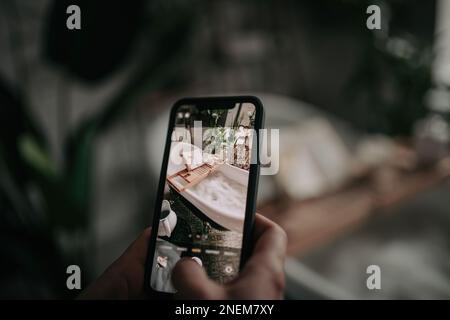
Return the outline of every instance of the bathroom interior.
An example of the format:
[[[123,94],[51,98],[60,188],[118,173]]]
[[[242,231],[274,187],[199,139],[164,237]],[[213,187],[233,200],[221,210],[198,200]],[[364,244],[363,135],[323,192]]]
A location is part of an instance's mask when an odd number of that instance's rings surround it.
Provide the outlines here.
[[[195,106],[180,105],[175,113],[175,121],[171,136],[166,177],[164,183],[164,195],[159,219],[158,234],[152,274],[152,287],[159,291],[174,291],[170,284],[170,276],[173,266],[183,257],[195,258],[211,278],[221,283],[230,282],[237,274],[240,263],[247,197],[247,192],[252,145],[252,131],[255,113],[254,105],[250,103],[239,103],[227,109],[214,109],[214,106],[200,110]]]
[[[382,30],[368,30],[366,7],[373,2],[364,0],[212,1],[141,0],[136,2],[110,1],[107,16],[100,1],[80,1],[83,13],[91,24],[78,34],[57,26],[65,24],[65,8],[74,1],[66,0],[0,0],[0,294],[2,298],[71,298],[76,294],[65,289],[65,266],[75,263],[83,267],[83,288],[101,274],[152,221],[171,105],[181,97],[251,94],[260,98],[266,111],[266,128],[279,129],[280,140],[278,173],[260,176],[257,211],[278,223],[288,234],[288,256],[285,267],[287,299],[450,299],[450,18],[450,0],[392,0],[374,1],[381,7]],[[225,269],[211,271],[223,280],[236,271],[235,244],[240,235],[233,214],[211,211],[212,219],[191,213],[175,188],[166,187],[168,225],[174,221],[171,210],[177,212],[178,233],[194,238],[173,240],[177,247],[202,240],[207,234],[216,234],[230,253]],[[368,290],[366,283],[369,265],[379,265],[382,275],[381,290]],[[245,164],[219,172],[225,176],[242,177],[248,169]],[[186,127],[185,111],[178,119],[178,127]],[[160,266],[169,265],[168,259],[159,259]],[[198,256],[202,263],[209,264],[207,256]],[[250,116],[242,126],[250,127]],[[174,133],[173,142],[182,143]],[[213,237],[210,249],[216,250]]]

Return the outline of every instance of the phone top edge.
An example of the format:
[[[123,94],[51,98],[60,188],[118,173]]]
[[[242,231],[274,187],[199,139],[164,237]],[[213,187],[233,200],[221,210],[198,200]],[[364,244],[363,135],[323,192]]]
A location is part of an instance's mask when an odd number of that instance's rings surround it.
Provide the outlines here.
[[[240,95],[236,96],[212,96],[192,97],[188,97],[182,98],[176,101],[171,109],[175,109],[182,105],[190,105],[190,104],[194,105],[214,102],[215,103],[223,102],[228,103],[243,103],[247,102],[250,103],[254,103],[259,112],[262,107],[262,102],[258,97],[250,95]]]

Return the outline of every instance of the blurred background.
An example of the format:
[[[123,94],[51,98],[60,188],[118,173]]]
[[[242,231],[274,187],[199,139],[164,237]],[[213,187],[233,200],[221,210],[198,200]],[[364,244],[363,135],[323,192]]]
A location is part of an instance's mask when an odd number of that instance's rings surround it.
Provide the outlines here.
[[[286,297],[292,299],[361,299],[450,298],[450,93],[450,0],[396,0],[386,1],[336,0],[303,1],[235,0],[170,0],[102,1],[1,0],[0,11],[0,298],[70,298],[78,293],[66,290],[66,268],[70,263],[81,266],[83,288],[94,279],[150,224],[170,107],[177,99],[188,96],[256,94],[265,104],[267,127],[280,129],[280,169],[278,175],[261,177],[257,210],[279,223],[289,236]],[[66,8],[72,3],[81,6],[81,30],[71,31],[66,28]],[[371,4],[380,5],[382,30],[366,29],[366,8]],[[366,289],[366,267],[372,264],[381,266],[381,290]]]

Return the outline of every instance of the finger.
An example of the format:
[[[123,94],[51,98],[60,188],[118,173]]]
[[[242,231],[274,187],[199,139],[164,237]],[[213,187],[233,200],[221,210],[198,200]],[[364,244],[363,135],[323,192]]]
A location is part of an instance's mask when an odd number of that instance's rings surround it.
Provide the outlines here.
[[[172,273],[172,282],[175,288],[177,289],[176,298],[181,299],[224,299],[224,290],[221,286],[209,279],[203,268],[191,258],[182,258],[175,266]]]
[[[277,224],[273,222],[273,221],[258,213],[257,212],[255,216],[254,233],[254,237],[256,242],[266,230],[271,228],[275,226],[277,226]]]
[[[253,251],[253,256],[260,255],[268,255],[279,260],[284,260],[286,252],[287,242],[287,236],[283,229],[275,223],[259,214],[256,214],[255,221],[255,232],[256,242]]]
[[[287,238],[285,232],[276,224],[268,219],[257,214],[255,221],[255,235],[257,238],[252,255],[246,264],[240,275],[231,285],[229,290],[234,291],[241,291],[251,286],[257,298],[259,294],[261,298],[265,298],[269,295],[273,298],[281,298],[284,287],[284,260],[286,252]]]
[[[257,213],[255,217],[254,236],[255,245],[253,247],[252,260],[263,258],[264,259],[273,259],[277,264],[280,260],[283,261],[286,253],[287,237],[283,229],[269,219]]]

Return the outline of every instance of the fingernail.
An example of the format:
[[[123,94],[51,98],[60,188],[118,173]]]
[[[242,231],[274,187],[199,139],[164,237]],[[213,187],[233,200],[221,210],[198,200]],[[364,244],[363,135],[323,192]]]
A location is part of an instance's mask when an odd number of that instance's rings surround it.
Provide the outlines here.
[[[193,260],[202,267],[203,264],[202,263],[201,259],[197,257],[191,257],[192,261]]]

